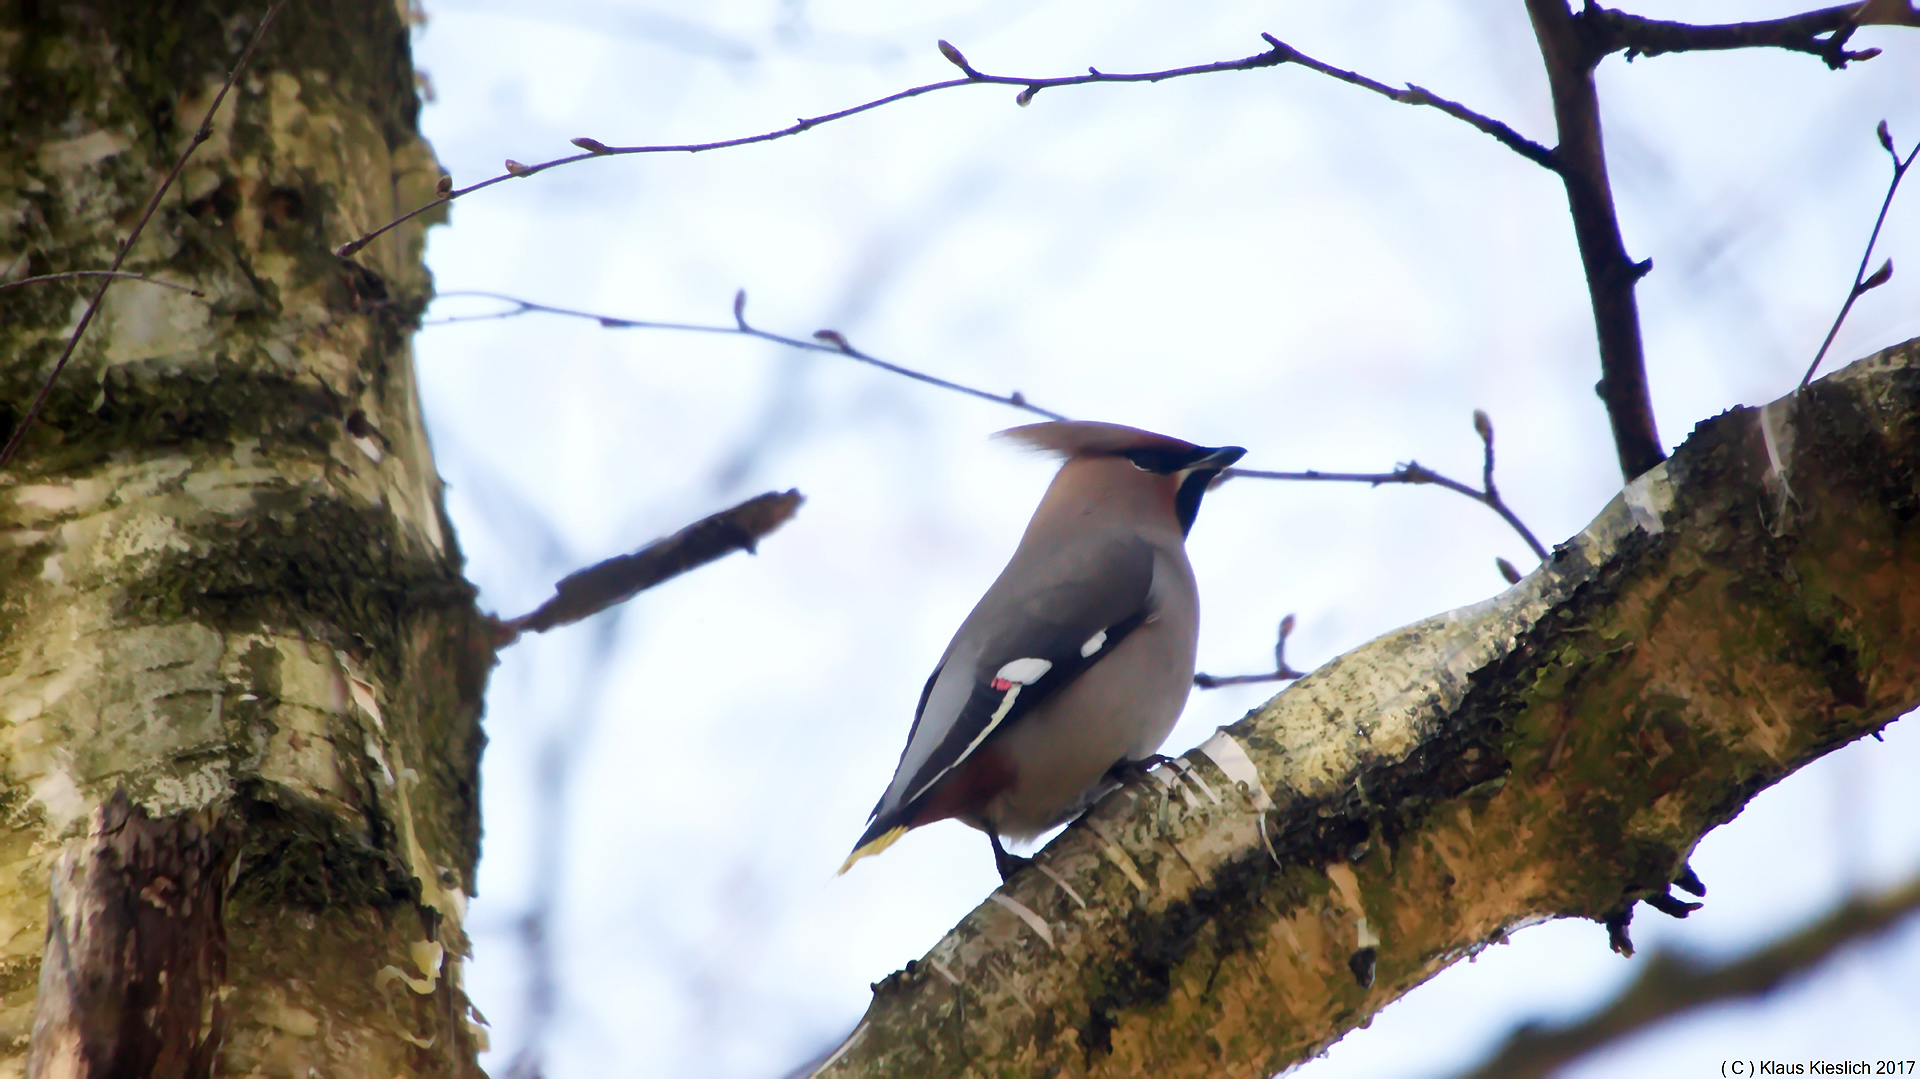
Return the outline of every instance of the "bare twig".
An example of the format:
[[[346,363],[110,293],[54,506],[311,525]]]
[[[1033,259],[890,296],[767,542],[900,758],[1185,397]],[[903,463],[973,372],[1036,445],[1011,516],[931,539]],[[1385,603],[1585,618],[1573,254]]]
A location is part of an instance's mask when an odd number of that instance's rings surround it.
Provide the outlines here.
[[[429,320],[422,325],[440,325],[511,318],[532,314],[547,314],[590,320],[606,328],[634,328],[745,336],[804,350],[840,355],[924,383],[1058,421],[1068,416],[1033,404],[1019,391],[1001,395],[931,375],[865,353],[853,347],[839,330],[817,330],[811,341],[762,330],[745,321],[745,290],[735,293],[733,326],[641,320],[548,305],[488,291],[462,290],[442,293],[436,298],[459,297],[484,298],[511,305],[504,311]],[[1485,445],[1482,489],[1478,490],[1411,461],[1388,473],[1338,473],[1313,470],[1292,472],[1231,468],[1221,474],[1225,478],[1364,483],[1371,485],[1396,484],[1436,485],[1460,493],[1492,509],[1520,535],[1539,559],[1546,560],[1547,550],[1502,499],[1492,480],[1493,461],[1492,428],[1484,413],[1475,410],[1475,426]]]
[[[1833,324],[1799,385],[1802,390],[1809,384],[1854,304],[1865,293],[1887,282],[1894,271],[1890,259],[1869,276],[1867,269],[1883,225],[1902,178],[1920,152],[1920,140],[1904,159],[1897,153],[1886,121],[1882,120],[1875,131],[1879,141],[1892,160],[1893,172],[1890,183],[1849,292]]]
[[[1279,623],[1275,648],[1275,671],[1268,673],[1248,675],[1218,676],[1201,673],[1195,673],[1194,683],[1198,688],[1209,689],[1232,685],[1266,683],[1303,678],[1306,673],[1292,669],[1286,660],[1284,653],[1287,640],[1295,626],[1295,615],[1289,612]]]
[[[1031,404],[1018,389],[1003,396],[930,375],[874,357],[853,347],[841,332],[830,329],[815,331],[814,342],[805,342],[760,330],[750,325],[744,318],[746,295],[744,290],[737,290],[733,307],[737,331],[742,334],[795,347],[832,352],[904,377],[1055,420],[1065,420],[1065,415]]]
[[[554,596],[531,613],[509,620],[494,620],[496,649],[512,643],[524,632],[538,632],[576,622],[629,599],[647,589],[740,549],[753,554],[759,541],[789,520],[804,500],[797,490],[763,494],[703,519],[633,553],[617,556],[563,578],[556,586]]]
[[[501,174],[462,188],[454,188],[449,178],[443,177],[435,199],[336,248],[336,255],[349,257],[388,231],[436,207],[510,179],[526,179],[547,170],[595,158],[664,153],[696,153],[768,142],[797,135],[819,126],[933,92],[965,86],[994,85],[1022,87],[1014,101],[1024,107],[1043,89],[1106,83],[1153,83],[1174,78],[1261,69],[1292,62],[1354,85],[1360,86],[1402,103],[1434,107],[1468,123],[1538,164],[1554,169],[1552,151],[1519,135],[1511,127],[1413,85],[1401,91],[1356,73],[1325,64],[1263,33],[1271,49],[1241,59],[1138,73],[1109,73],[1090,67],[1087,74],[1056,77],[1024,77],[987,74],[973,67],[957,48],[944,41],[937,42],[942,55],[962,71],[964,77],[915,86],[846,109],[798,120],[792,125],[754,135],[696,143],[612,146],[591,137],[577,137],[570,141],[585,152],[531,164],[508,159]]]
[[[1459,493],[1493,509],[1518,533],[1540,559],[1545,560],[1548,552],[1496,493],[1482,492],[1411,461],[1389,472],[1375,473],[1324,472],[1316,470],[1296,471],[1271,471],[1234,468],[1222,474],[1240,478],[1307,481],[1365,483],[1376,486],[1390,484],[1435,485]]]
[[[1880,0],[1872,3],[1851,3],[1774,19],[1740,23],[1699,25],[1651,19],[1590,4],[1574,17],[1594,49],[1604,54],[1624,50],[1628,59],[1678,52],[1770,47],[1806,53],[1821,58],[1830,68],[1839,69],[1849,62],[1870,59],[1881,53],[1878,47],[1849,52],[1844,45],[1861,24],[1920,25],[1920,17],[1906,0]]]
[[[1467,108],[1459,103],[1433,94],[1420,86],[1409,84],[1404,91],[1357,73],[1329,65],[1300,52],[1269,34],[1262,34],[1263,38],[1289,61],[1336,79],[1371,91],[1399,103],[1436,108],[1491,136],[1518,154],[1552,171],[1559,171],[1553,150],[1521,135],[1508,125]]]
[[[1040,89],[1096,83],[1153,82],[1188,76],[1273,67],[1290,59],[1274,49],[1237,60],[1141,73],[1103,73],[1090,68],[1088,75],[1048,78],[1026,78],[990,75],[974,70],[952,46],[941,41],[941,52],[965,73],[964,77],[919,85],[839,111],[799,119],[784,128],[753,135],[696,143],[612,146],[591,138],[576,138],[571,141],[586,152],[528,165],[509,159],[502,174],[459,189],[445,183],[437,199],[336,248],[336,255],[350,256],[387,231],[435,207],[510,179],[526,178],[551,169],[594,158],[661,153],[695,153],[768,142],[797,135],[822,125],[851,117],[891,104],[941,90],[973,85],[1009,85],[1023,87],[1015,101],[1025,106]]]
[[[1494,456],[1492,423],[1483,411],[1475,410],[1474,425],[1484,444],[1483,487],[1478,490],[1411,461],[1385,473],[1334,473],[1311,470],[1300,472],[1279,472],[1232,468],[1223,474],[1239,477],[1298,481],[1359,482],[1373,485],[1396,484],[1436,485],[1466,496],[1492,509],[1516,531],[1538,558],[1544,561],[1548,555],[1547,550],[1504,501],[1493,482]]]
[[[263,39],[267,30],[287,0],[277,0],[268,10],[228,74],[227,78],[209,106],[198,129],[169,172],[156,189],[134,226],[122,243],[54,366],[0,452],[0,466],[4,466],[16,452],[43,408],[56,381],[73,354],[137,240],[156,212],[166,193],[177,180],[193,152],[212,136],[214,116]]]
[[[482,291],[457,291],[442,293],[436,298],[457,297],[485,298],[512,305],[508,310],[480,315],[458,316],[430,320],[423,325],[439,325],[510,318],[537,313],[587,319],[609,329],[633,328],[744,336],[764,340],[797,349],[839,355],[920,382],[1056,420],[1065,419],[1064,415],[1032,404],[1018,390],[1004,396],[934,376],[875,357],[852,346],[841,332],[829,329],[817,330],[812,340],[790,337],[754,327],[745,318],[746,293],[739,289],[733,301],[734,326],[636,320],[535,303],[507,295]]]
[[[1538,558],[1545,562],[1547,551],[1504,502],[1497,489],[1494,478],[1495,464],[1494,431],[1490,417],[1484,410],[1474,409],[1473,422],[1475,430],[1483,442],[1483,482],[1481,500],[1520,534]]]
[[[196,297],[205,297],[202,290],[136,273],[106,270],[81,270],[62,272],[28,277],[0,284],[0,292],[33,284],[88,277],[105,277],[131,280],[183,292]]]
[[[1715,966],[1663,951],[1653,955],[1632,985],[1609,1005],[1587,1019],[1551,1030],[1530,1025],[1519,1028],[1496,1054],[1468,1075],[1473,1079],[1546,1077],[1593,1049],[1662,1022],[1721,1002],[1765,996],[1789,979],[1813,969],[1847,945],[1892,929],[1920,911],[1920,876],[1897,888],[1876,896],[1854,898],[1820,920],[1746,956]]]

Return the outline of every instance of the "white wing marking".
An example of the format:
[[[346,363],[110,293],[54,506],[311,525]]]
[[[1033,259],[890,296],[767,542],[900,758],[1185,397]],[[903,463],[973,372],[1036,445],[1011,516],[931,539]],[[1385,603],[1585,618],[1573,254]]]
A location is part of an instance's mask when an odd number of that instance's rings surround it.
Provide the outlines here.
[[[1023,687],[1023,683],[1014,680],[1007,690],[1000,705],[982,730],[952,763],[938,773],[901,804],[917,799],[954,768],[966,760],[988,735],[994,731],[1010,710]],[[1002,668],[1002,673],[1017,663],[1028,662],[1052,665],[1044,660],[1017,660]]]
[[[1019,684],[1031,684],[1042,678],[1054,664],[1047,659],[1035,657],[1025,657],[1008,662],[1000,668],[996,675],[996,680]]]

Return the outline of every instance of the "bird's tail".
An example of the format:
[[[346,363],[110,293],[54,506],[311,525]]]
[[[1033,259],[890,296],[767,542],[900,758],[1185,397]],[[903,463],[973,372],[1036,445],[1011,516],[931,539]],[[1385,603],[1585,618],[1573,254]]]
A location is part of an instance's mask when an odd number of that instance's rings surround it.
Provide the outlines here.
[[[894,843],[910,829],[905,825],[897,825],[856,847],[839,869],[836,875],[844,874],[858,861],[866,857],[879,854]]]

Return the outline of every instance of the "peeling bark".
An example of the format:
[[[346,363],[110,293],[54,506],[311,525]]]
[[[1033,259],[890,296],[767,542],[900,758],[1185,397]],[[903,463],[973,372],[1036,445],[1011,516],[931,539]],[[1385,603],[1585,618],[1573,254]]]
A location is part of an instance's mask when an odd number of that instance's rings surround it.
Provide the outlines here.
[[[224,1033],[224,1009],[220,994],[228,970],[225,907],[236,843],[224,816],[204,812],[173,815],[155,820],[118,790],[95,814],[87,843],[70,846],[53,874],[46,953],[42,961],[38,1008],[28,1069],[31,1074],[89,1079],[129,1076],[210,1077]]]
[[[1120,790],[1068,830],[922,958],[879,984],[866,1018],[817,1076],[1268,1076],[1313,1055],[1414,986],[1523,925],[1561,916],[1623,921],[1637,900],[1665,896],[1701,837],[1794,769],[1893,720],[1920,701],[1920,340],[1877,355],[1762,409],[1739,408],[1702,423],[1674,456],[1628,485],[1596,520],[1533,573],[1495,598],[1387,634],[1314,672],[1156,775],[1160,788]]]
[[[170,979],[168,994],[200,996],[219,1071],[232,1074],[473,1075],[476,1031],[459,980],[464,902],[478,853],[478,712],[492,652],[448,524],[419,412],[408,339],[432,286],[421,261],[424,221],[396,230],[349,261],[331,254],[337,244],[431,196],[440,170],[419,135],[406,29],[392,0],[303,0],[285,8],[123,268],[199,289],[205,296],[117,281],[20,452],[0,478],[0,892],[0,1077],[25,1068],[37,986],[58,987],[66,971],[42,962],[43,942],[64,965],[110,944],[83,896],[107,878],[97,814],[155,830],[146,851],[189,850],[194,827],[231,826],[240,866],[228,901],[225,985],[210,966],[198,990]],[[0,264],[34,274],[101,267],[194,130],[267,5],[263,0],[207,0],[161,5],[52,0],[0,8]],[[12,427],[72,329],[85,284],[51,281],[0,296],[0,431]],[[35,1071],[57,1073],[64,1029],[90,1029],[106,1011],[46,992]],[[58,865],[61,884],[49,926],[49,876]]]

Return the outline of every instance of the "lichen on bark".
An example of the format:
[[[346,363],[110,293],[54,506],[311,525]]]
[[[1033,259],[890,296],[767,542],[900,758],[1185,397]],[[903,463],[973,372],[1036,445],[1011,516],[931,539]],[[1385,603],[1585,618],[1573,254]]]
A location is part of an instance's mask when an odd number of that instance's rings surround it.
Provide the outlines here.
[[[343,261],[332,247],[430,196],[440,171],[419,135],[405,27],[391,0],[325,0],[287,5],[123,268],[200,290],[202,297],[134,282],[116,283],[0,484],[0,797],[6,813],[0,880],[0,1076],[23,1065],[46,919],[48,874],[62,850],[83,841],[93,809],[119,790],[154,818],[211,813],[240,836],[239,879],[232,896],[226,1071],[248,1072],[261,1062],[334,1074],[468,1074],[476,1033],[458,985],[462,912],[478,852],[478,710],[492,651],[448,523],[419,411],[407,339],[432,287],[421,260],[424,220]],[[0,268],[35,274],[101,267],[194,131],[266,3],[234,0],[134,5],[77,0],[0,17]],[[71,331],[92,283],[59,282],[6,292],[0,334],[0,433],[13,427]]]

